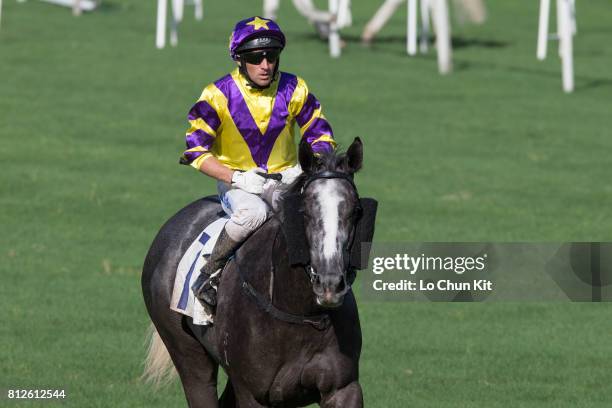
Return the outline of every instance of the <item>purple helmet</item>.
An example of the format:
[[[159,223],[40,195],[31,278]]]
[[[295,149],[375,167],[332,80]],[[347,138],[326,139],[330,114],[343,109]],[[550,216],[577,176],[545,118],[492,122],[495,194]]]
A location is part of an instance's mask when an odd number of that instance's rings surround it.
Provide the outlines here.
[[[238,22],[235,27],[230,38],[230,42],[229,47],[230,55],[233,60],[238,60],[238,54],[245,51],[249,50],[267,48],[278,48],[282,50],[285,47],[286,41],[285,37],[277,23],[272,20],[263,18],[256,16]]]

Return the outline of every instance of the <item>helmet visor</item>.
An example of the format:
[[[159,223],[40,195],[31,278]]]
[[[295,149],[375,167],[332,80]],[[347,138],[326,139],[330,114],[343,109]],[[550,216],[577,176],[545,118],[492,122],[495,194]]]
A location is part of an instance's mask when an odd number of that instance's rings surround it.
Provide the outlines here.
[[[246,41],[236,49],[236,53],[239,54],[248,51],[260,49],[275,49],[282,50],[284,47],[282,42],[278,38],[272,37],[257,37],[250,40]]]

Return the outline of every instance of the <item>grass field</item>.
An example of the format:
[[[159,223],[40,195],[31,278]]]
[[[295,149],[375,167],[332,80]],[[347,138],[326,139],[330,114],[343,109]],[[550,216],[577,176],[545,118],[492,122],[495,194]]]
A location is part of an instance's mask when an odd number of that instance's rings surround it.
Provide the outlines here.
[[[260,13],[260,1],[205,1],[206,21],[197,25],[189,13],[181,28],[179,48],[154,49],[155,2],[105,0],[100,11],[74,19],[66,9],[31,0],[23,4],[5,0],[0,31],[0,226],[0,317],[0,388],[67,388],[66,407],[161,407],[186,405],[178,383],[156,393],[138,381],[144,356],[143,340],[148,321],[140,293],[140,271],[145,252],[161,224],[182,206],[213,191],[213,183],[193,170],[177,164],[184,145],[185,114],[204,86],[232,68],[225,48],[231,27],[239,18]],[[365,142],[365,168],[357,179],[362,194],[380,199],[376,241],[551,241],[610,240],[612,236],[611,128],[612,122],[612,31],[609,0],[579,2],[576,45],[576,94],[562,95],[559,62],[552,44],[548,60],[539,63],[535,57],[538,2],[489,1],[490,20],[483,27],[455,27],[455,73],[438,77],[434,53],[409,59],[404,52],[405,9],[395,15],[371,50],[358,44],[360,29],[378,6],[378,1],[354,1],[354,26],[347,31],[347,45],[341,60],[329,60],[326,48],[285,0],[278,20],[287,32],[289,43],[281,67],[304,77],[323,105],[338,140],[345,146],[358,134]],[[360,308],[364,337],[361,377],[367,407],[606,407],[612,402],[612,323],[608,304],[536,303],[488,303],[478,304],[361,302]],[[10,404],[0,398],[0,406],[35,406],[24,402]]]

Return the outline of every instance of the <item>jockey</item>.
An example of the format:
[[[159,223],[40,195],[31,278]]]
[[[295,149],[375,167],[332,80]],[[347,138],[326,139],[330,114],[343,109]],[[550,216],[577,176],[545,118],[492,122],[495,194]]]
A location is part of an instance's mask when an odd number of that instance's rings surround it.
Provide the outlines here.
[[[335,150],[332,129],[322,113],[320,104],[302,79],[294,75],[279,71],[280,55],[286,44],[286,39],[279,26],[272,20],[253,17],[237,22],[230,38],[229,51],[237,66],[232,72],[204,88],[200,98],[190,111],[188,117],[190,127],[186,135],[187,148],[181,159],[181,164],[188,164],[216,180],[222,208],[230,217],[217,241],[209,259],[192,287],[195,297],[212,307],[216,306],[216,291],[222,269],[228,259],[241,243],[266,220],[271,210],[275,208],[280,193],[302,173],[297,160],[297,146],[294,136],[294,124],[298,124],[302,138],[310,144],[314,153]],[[261,177],[266,173],[281,173],[282,179],[278,181]]]

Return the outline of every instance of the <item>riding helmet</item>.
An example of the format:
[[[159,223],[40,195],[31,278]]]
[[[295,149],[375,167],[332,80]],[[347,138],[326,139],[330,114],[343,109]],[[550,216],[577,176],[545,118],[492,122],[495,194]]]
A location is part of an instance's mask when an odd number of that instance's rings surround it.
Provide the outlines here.
[[[235,26],[230,38],[229,49],[231,58],[236,61],[239,60],[239,54],[246,51],[258,49],[284,49],[286,42],[285,36],[276,22],[256,16],[239,21]]]

